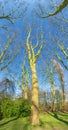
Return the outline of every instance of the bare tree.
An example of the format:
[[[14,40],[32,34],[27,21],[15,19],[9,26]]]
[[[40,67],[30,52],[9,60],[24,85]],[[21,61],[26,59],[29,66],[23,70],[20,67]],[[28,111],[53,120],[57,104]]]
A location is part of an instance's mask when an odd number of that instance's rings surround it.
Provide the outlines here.
[[[67,42],[66,43],[64,39],[59,39],[55,37],[55,38],[50,34],[51,35],[51,39],[56,46],[56,49],[58,47],[59,50],[61,51],[62,55],[59,54],[58,52],[55,53],[55,56],[58,60],[65,68],[68,71],[68,47],[66,47],[67,45],[66,44],[67,44]],[[65,59],[66,62],[65,63],[63,59]],[[62,56],[62,55],[64,55]],[[57,35],[58,35],[58,34]]]
[[[55,86],[54,82],[53,71],[52,67],[50,68],[49,77],[52,90],[52,104],[51,108],[52,112],[53,112],[55,108],[54,107],[55,95]]]
[[[9,80],[8,78],[4,78],[0,83],[0,92],[1,98],[4,97],[6,97],[8,95],[12,97],[15,93],[15,85],[14,81]]]
[[[4,20],[3,19],[10,22],[11,23],[15,22],[13,21],[19,18],[22,18],[24,15],[27,9],[27,6],[25,2],[19,3],[21,2],[11,0],[13,5],[11,9],[9,9],[7,8],[11,5],[9,5],[9,1],[0,1],[0,6],[1,4],[0,9],[1,13],[0,14],[0,21]],[[15,38],[14,36],[13,38],[9,38],[5,44],[3,43],[0,44],[0,71],[4,70],[6,67],[7,69],[7,67],[14,59],[18,54],[19,53],[19,49],[14,50],[13,55],[10,53],[12,51],[9,49],[12,43],[14,42]],[[10,25],[6,24],[6,26],[2,25],[1,27],[0,25],[0,28],[7,29],[7,27]],[[2,49],[3,44],[4,44],[4,48]]]
[[[52,98],[51,102],[52,100],[51,107],[51,111],[53,112],[55,108],[54,104],[55,98],[55,87],[54,78],[54,74],[53,70],[52,65],[50,65],[46,64],[49,66],[48,69],[44,68],[43,70],[42,68],[43,73],[47,75],[46,80],[44,80],[44,82],[48,80],[50,83],[52,91],[51,94],[51,100]]]
[[[29,84],[28,86],[29,80],[29,73],[25,66],[25,60],[24,63],[22,66],[22,86],[21,87],[24,93],[24,99],[27,100],[28,98],[28,88]]]
[[[55,92],[55,110],[60,111],[58,110],[62,110],[62,102],[63,104],[62,97],[62,92],[61,91],[57,89]]]
[[[19,48],[13,51],[15,52],[12,52],[13,54],[12,57],[10,52],[12,51],[8,51],[10,50],[9,47],[13,44],[15,36],[12,37],[14,38],[9,38],[7,44],[6,42],[3,49],[1,44],[0,49],[0,71],[4,70],[6,67],[7,69],[7,67],[14,59],[18,54],[19,52]]]
[[[10,1],[12,2],[13,6],[11,10],[9,8],[9,12],[7,14],[6,12],[7,6],[10,6],[8,0],[5,5],[5,0],[2,5],[2,2],[0,2],[1,6],[0,5],[1,11],[0,20],[4,19],[11,22],[12,24],[14,20],[18,18],[20,18],[25,15],[23,14],[26,12],[27,8],[27,6],[25,2],[24,1],[20,2],[21,1],[17,2],[19,1],[12,1],[14,0]],[[15,10],[14,8],[15,6]],[[4,8],[4,6],[5,6],[5,7]],[[6,9],[5,10],[5,8],[6,8]]]
[[[66,48],[65,50],[64,45],[59,45],[58,43],[58,46],[64,56],[64,57],[66,61],[67,64],[68,62],[68,48]],[[56,55],[57,59],[61,62],[59,63],[63,63],[62,64],[68,72],[68,65],[64,63],[63,58],[57,53]]]
[[[24,57],[22,68],[21,66],[22,70],[22,75],[21,79],[19,78],[21,82],[21,83],[14,77],[16,76],[12,76],[16,74],[15,73],[11,73],[11,71],[12,70],[8,69],[8,73],[7,73],[14,81],[19,87],[22,91],[24,96],[24,99],[27,100],[28,100],[28,94],[29,80],[29,72],[26,67],[25,64],[26,66],[26,59]],[[19,75],[19,77],[20,77],[20,76]]]
[[[37,60],[41,53],[43,46],[44,43],[43,36],[41,42],[42,42],[40,47],[36,55],[35,53],[35,49],[39,46],[37,44],[33,47],[29,39],[30,39],[31,32],[31,28],[27,36],[26,41],[26,50],[27,48],[28,58],[29,62],[32,74],[32,91],[31,95],[32,93],[31,103],[32,101],[31,106],[31,123],[34,125],[38,124],[37,125],[39,124],[39,101],[38,97],[39,99],[38,94],[38,82],[36,68],[36,64]]]
[[[28,8],[27,4],[28,3],[24,1],[20,1],[14,0],[15,1],[12,0],[9,2],[10,1],[0,1],[0,13],[1,11],[0,16],[0,21],[4,21],[5,22],[1,22],[0,28],[7,30],[8,30],[8,29],[11,23],[12,25],[17,19],[22,18],[24,17],[27,10],[27,6]],[[11,4],[12,5],[10,8],[10,2]]]
[[[65,90],[64,83],[64,72],[62,67],[56,60],[52,60],[52,62],[57,73],[59,77],[61,85],[62,91],[62,93],[63,97],[62,95],[63,99],[63,109],[65,106],[65,92],[64,88]]]

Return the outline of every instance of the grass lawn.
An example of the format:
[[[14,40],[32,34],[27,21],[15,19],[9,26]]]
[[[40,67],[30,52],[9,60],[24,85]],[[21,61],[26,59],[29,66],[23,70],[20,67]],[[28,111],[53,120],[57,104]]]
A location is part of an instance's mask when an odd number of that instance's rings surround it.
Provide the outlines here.
[[[40,126],[32,126],[29,121],[29,117],[25,118],[16,118],[14,117],[15,118],[10,118],[6,119],[6,118],[0,121],[0,130],[68,130],[68,113],[61,113],[55,114],[51,113],[48,113],[44,114],[40,114]]]

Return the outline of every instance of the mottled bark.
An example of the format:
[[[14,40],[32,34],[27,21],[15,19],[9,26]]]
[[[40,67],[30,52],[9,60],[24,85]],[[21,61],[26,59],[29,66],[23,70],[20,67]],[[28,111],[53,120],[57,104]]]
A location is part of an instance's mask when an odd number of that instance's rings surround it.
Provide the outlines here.
[[[31,68],[32,72],[32,96],[31,103],[32,101],[31,108],[31,122],[34,126],[34,123],[36,125],[37,124],[38,126],[39,122],[39,105],[38,92],[38,81],[36,71],[36,66],[34,64]]]

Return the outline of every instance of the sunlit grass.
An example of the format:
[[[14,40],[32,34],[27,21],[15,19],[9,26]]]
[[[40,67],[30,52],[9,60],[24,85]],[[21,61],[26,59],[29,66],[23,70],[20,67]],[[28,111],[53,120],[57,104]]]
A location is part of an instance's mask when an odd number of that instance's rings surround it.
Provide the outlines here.
[[[67,130],[68,128],[68,114],[62,115],[62,113],[58,113],[57,116],[57,118],[55,114],[51,113],[48,114],[43,115],[45,116],[42,115],[40,116],[41,120],[41,124],[43,124],[47,129],[48,130],[48,129],[52,130],[56,128],[56,130],[65,130],[63,129]]]
[[[30,120],[29,117],[21,118],[12,118],[6,119],[6,118],[0,121],[0,130],[68,130],[68,113],[60,113],[56,114],[55,112],[55,114],[51,113],[48,113],[44,114],[40,114],[40,126],[33,126],[30,124]]]

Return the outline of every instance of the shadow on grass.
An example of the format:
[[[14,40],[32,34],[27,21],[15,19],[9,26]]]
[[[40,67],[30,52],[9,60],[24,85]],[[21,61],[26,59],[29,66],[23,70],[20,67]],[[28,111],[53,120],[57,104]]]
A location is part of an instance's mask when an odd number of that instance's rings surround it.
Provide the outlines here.
[[[47,124],[49,126],[49,130],[56,130],[53,125],[52,123],[45,121],[45,122],[41,120],[40,121],[40,128],[41,126],[42,130],[46,130],[45,129],[47,130],[46,126]]]
[[[26,124],[24,124],[23,129],[24,130],[45,130],[45,128],[42,122],[41,123],[40,125],[31,125],[30,123]]]
[[[23,125],[23,130],[33,130],[30,128],[32,128],[30,123],[27,123]]]
[[[64,123],[67,125],[68,125],[68,121],[64,120],[60,118],[59,118],[57,113],[52,113],[54,114],[50,113],[49,113],[51,116]]]
[[[1,124],[0,125],[1,126],[5,125],[13,121],[18,119],[18,117],[11,119],[10,120],[5,122]]]
[[[60,111],[59,115],[64,116],[68,116],[68,113],[64,112],[61,113]]]

